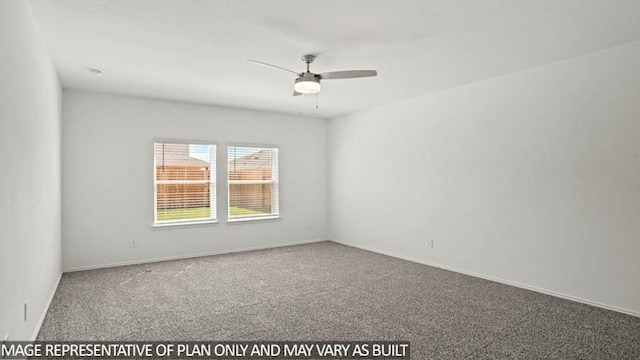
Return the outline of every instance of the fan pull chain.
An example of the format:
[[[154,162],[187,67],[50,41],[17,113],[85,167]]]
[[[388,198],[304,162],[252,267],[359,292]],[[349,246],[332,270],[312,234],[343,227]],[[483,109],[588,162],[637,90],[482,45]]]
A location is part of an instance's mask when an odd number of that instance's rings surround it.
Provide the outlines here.
[[[319,109],[318,104],[318,93],[316,91],[315,95],[316,107],[316,109]]]

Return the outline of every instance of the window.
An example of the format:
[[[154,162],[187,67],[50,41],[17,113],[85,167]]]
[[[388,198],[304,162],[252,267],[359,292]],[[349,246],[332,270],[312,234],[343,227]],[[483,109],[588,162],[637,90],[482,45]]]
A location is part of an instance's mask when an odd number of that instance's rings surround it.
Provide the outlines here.
[[[229,220],[234,221],[269,218],[277,218],[279,214],[278,203],[278,149],[273,147],[228,146],[228,179],[229,201]]]
[[[191,223],[216,221],[216,146],[211,144],[201,144],[174,142],[154,142],[154,225]]]

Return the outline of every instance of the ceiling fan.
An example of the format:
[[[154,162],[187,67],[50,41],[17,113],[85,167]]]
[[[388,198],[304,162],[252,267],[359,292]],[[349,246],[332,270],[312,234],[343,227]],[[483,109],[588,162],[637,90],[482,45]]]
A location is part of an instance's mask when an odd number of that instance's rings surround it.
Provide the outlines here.
[[[321,88],[321,80],[367,77],[376,76],[378,71],[374,70],[355,70],[337,71],[321,73],[314,73],[310,72],[309,67],[316,57],[315,55],[309,54],[302,55],[302,61],[306,63],[306,72],[299,73],[289,69],[278,66],[255,60],[246,60],[249,62],[274,68],[293,73],[297,75],[295,82],[293,96],[299,96],[305,94],[311,94],[318,93]]]

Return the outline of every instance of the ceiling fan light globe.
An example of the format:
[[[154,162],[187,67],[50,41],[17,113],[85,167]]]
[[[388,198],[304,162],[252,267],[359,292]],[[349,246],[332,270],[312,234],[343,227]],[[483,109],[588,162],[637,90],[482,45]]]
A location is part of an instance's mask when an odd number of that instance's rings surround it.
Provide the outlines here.
[[[294,87],[297,92],[305,94],[311,94],[318,93],[321,89],[321,85],[319,82],[311,80],[302,80],[304,81],[300,81],[296,82]]]
[[[311,94],[318,93],[321,88],[320,81],[319,77],[315,74],[307,72],[307,73],[302,74],[297,78],[295,82],[294,89],[298,92],[304,94]]]

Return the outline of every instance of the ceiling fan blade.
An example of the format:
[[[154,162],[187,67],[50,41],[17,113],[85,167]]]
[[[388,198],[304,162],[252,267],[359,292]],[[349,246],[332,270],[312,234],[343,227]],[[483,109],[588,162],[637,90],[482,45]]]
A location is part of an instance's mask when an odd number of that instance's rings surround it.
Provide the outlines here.
[[[292,70],[278,66],[263,62],[255,60],[247,60],[247,62],[254,63],[260,65],[266,66],[278,69],[296,74],[297,76],[298,74],[298,73]]]
[[[328,72],[319,74],[322,80],[329,79],[341,79],[350,78],[369,77],[378,75],[376,70],[348,70],[346,71],[340,71]]]
[[[299,92],[298,92],[294,90],[293,95],[294,96],[300,96],[304,94]]]

